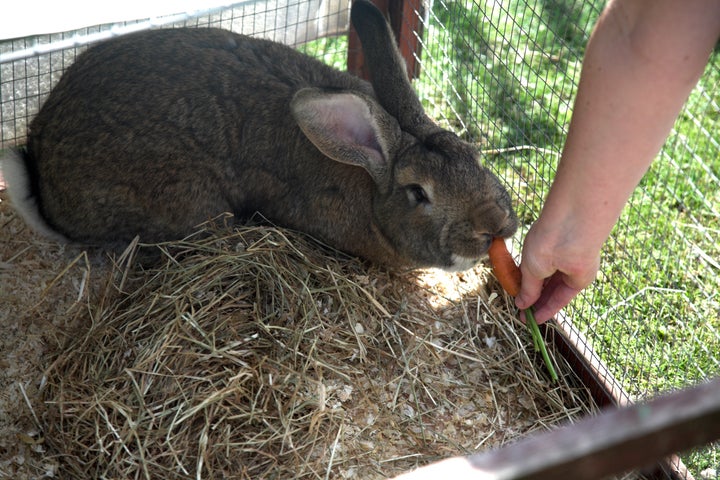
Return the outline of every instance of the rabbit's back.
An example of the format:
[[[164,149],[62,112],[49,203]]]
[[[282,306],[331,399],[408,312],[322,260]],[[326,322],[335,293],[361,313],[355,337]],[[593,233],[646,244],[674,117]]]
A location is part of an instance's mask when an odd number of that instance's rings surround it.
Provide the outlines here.
[[[112,134],[132,137],[134,143],[143,131],[186,133],[211,151],[224,145],[217,134],[235,132],[248,118],[255,125],[274,124],[280,119],[287,119],[289,102],[296,91],[304,86],[320,86],[332,88],[372,91],[370,86],[345,73],[335,70],[286,46],[265,40],[252,38],[218,29],[194,29],[188,28],[139,32],[99,44],[83,53],[60,80],[31,126],[31,143],[35,132],[41,132],[44,144],[60,141],[70,135],[77,135],[90,141],[98,135],[106,137]],[[130,138],[115,138],[119,144]],[[104,137],[101,144],[108,145]]]
[[[74,240],[93,243],[117,240],[125,241],[139,232],[144,240],[164,239],[186,234],[189,227],[224,211],[237,212],[238,204],[249,210],[281,186],[268,184],[268,177],[252,182],[253,164],[264,171],[267,162],[288,156],[289,134],[301,135],[290,114],[289,103],[297,89],[312,85],[333,88],[372,91],[366,83],[279,44],[215,29],[175,29],[140,32],[99,44],[84,52],[63,76],[30,127],[26,160],[38,174],[42,214],[54,229]],[[237,188],[239,184],[263,186],[262,199],[249,189]],[[88,205],[97,207],[88,212]]]

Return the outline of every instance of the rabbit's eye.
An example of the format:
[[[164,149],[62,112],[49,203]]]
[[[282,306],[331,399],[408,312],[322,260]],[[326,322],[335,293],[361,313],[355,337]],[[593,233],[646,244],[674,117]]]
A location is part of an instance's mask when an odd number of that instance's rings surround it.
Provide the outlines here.
[[[413,184],[406,187],[407,194],[410,201],[416,205],[425,203],[429,203],[429,198],[426,192],[421,185]]]

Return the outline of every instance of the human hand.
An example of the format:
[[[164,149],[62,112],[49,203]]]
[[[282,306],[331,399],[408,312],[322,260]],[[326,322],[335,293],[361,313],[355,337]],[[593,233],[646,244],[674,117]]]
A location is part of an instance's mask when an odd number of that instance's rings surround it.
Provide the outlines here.
[[[541,223],[535,223],[525,238],[521,264],[522,280],[520,292],[516,298],[516,305],[521,311],[533,305],[535,321],[540,324],[545,322],[554,316],[595,279],[599,266],[599,253],[596,248],[582,246],[580,242],[571,240],[573,236],[566,236],[558,228],[546,233]]]

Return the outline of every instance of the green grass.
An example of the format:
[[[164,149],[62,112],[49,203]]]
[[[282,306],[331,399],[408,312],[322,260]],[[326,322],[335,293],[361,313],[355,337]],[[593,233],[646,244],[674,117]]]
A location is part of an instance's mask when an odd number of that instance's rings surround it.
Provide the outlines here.
[[[718,132],[719,100],[715,87],[720,80],[720,59],[715,58],[676,126],[676,131],[633,197],[605,249],[603,270],[596,284],[569,311],[578,323],[585,325],[605,358],[630,392],[639,397],[719,374],[720,328],[718,297],[720,272],[701,258],[720,259],[718,243],[720,200],[720,155],[712,132]],[[435,3],[423,64],[423,75],[416,84],[431,115],[487,151],[526,146],[525,151],[489,155],[488,161],[508,183],[518,199],[518,211],[526,229],[538,215],[554,171],[570,117],[574,92],[579,78],[583,48],[603,2],[496,2],[482,8],[469,1]]]
[[[334,37],[327,37],[318,39],[298,46],[298,50],[310,56],[321,60],[325,63],[341,70],[345,70],[347,65],[348,43],[346,36],[336,36]]]
[[[580,296],[566,311],[585,332],[595,348],[628,392],[639,399],[670,389],[683,387],[720,374],[720,146],[720,124],[720,54],[716,52],[663,150],[630,201],[602,254],[602,267],[595,284]],[[414,84],[430,116],[486,151],[485,162],[505,180],[516,199],[523,234],[538,215],[554,173],[571,114],[572,102],[579,76],[583,49],[603,2],[549,0],[533,2],[485,2],[436,0],[424,36],[421,74]],[[716,445],[685,457],[686,462],[695,474],[707,467],[719,468],[720,451]],[[319,57],[326,52],[343,52],[333,63],[342,69],[347,44],[344,38],[333,38],[314,45],[307,52]]]

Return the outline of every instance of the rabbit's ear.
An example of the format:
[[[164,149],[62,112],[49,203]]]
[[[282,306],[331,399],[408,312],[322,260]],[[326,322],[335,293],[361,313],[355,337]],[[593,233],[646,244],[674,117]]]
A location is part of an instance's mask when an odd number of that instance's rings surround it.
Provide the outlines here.
[[[407,72],[405,62],[400,54],[390,27],[382,13],[368,0],[353,0],[350,19],[358,34],[371,76],[371,82],[379,102],[387,112],[394,116],[403,129],[419,138],[424,139],[440,130],[426,115],[418,98],[412,88]]]
[[[340,93],[327,93],[314,88],[305,88],[296,93],[291,104],[291,110],[299,126],[308,139],[325,155],[340,162],[363,167],[370,173],[376,183],[385,185],[390,167],[388,148],[396,139],[399,129],[396,123],[395,128],[381,115],[374,115],[370,108],[375,106],[356,94],[344,92]]]

